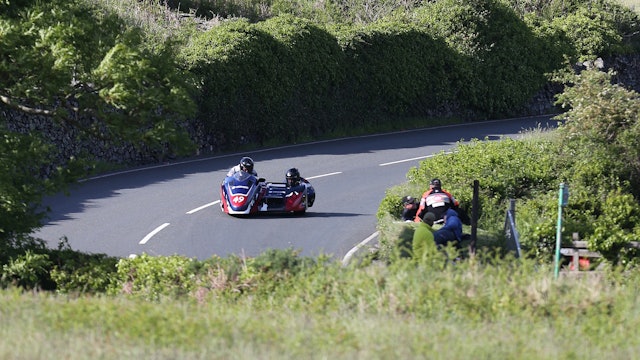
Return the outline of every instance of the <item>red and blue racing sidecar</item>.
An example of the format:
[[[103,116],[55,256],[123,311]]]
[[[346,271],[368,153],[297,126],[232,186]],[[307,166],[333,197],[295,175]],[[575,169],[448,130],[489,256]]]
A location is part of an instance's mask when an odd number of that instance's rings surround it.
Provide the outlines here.
[[[315,191],[313,187],[308,181],[302,182],[298,185],[289,187],[286,183],[272,182],[267,182],[262,178],[257,178],[253,175],[244,171],[239,171],[223,180],[220,190],[220,205],[223,212],[232,215],[247,215],[265,212],[290,213],[303,214],[315,202]]]

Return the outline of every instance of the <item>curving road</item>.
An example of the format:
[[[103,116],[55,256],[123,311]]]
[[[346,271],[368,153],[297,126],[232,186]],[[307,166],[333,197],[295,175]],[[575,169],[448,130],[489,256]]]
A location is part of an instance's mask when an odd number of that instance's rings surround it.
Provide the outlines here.
[[[303,176],[310,180],[317,192],[316,202],[304,217],[266,214],[250,218],[235,218],[221,212],[219,205],[219,185],[229,167],[236,164],[242,154],[225,155],[137,169],[88,179],[72,189],[69,196],[60,194],[44,200],[52,209],[49,221],[33,235],[46,241],[54,248],[64,236],[74,250],[125,257],[131,254],[169,255],[178,254],[203,260],[214,255],[225,256],[232,254],[254,256],[268,249],[287,248],[300,249],[303,256],[326,254],[341,258],[376,230],[376,212],[387,188],[404,182],[407,171],[425,158],[454,146],[457,141],[478,138],[498,139],[501,135],[515,137],[524,129],[555,126],[558,122],[545,117],[531,117],[442,127],[289,146],[257,151],[247,154],[255,160],[257,173],[269,181],[284,181],[285,171],[291,167],[299,168]]]

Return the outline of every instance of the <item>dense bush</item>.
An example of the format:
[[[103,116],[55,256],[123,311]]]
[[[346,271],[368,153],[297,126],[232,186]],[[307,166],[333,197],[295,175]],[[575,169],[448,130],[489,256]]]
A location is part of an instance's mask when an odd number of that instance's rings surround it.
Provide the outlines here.
[[[71,250],[65,238],[61,240],[57,249],[49,249],[43,241],[31,238],[22,238],[12,243],[0,246],[0,264],[3,264],[0,279],[0,288],[11,286],[18,287],[27,290],[31,289],[53,291],[64,293],[102,293],[106,292],[115,273],[117,259],[103,254],[89,254]]]
[[[382,10],[388,7],[399,9],[392,3],[376,4],[378,11],[375,16],[363,16],[357,22],[348,14],[364,4],[324,4],[325,16],[317,15],[323,10],[303,11],[304,3],[275,2],[269,20],[256,22],[258,28],[252,28],[247,21],[244,29],[263,29],[268,35],[282,38],[284,28],[291,45],[304,33],[306,40],[295,43],[316,44],[286,52],[270,43],[271,39],[225,46],[223,53],[230,51],[242,54],[241,60],[231,55],[228,61],[261,64],[253,69],[226,67],[226,71],[238,72],[235,77],[245,74],[256,81],[233,84],[234,88],[242,85],[242,93],[210,90],[226,87],[226,78],[212,79],[219,71],[205,74],[201,111],[211,129],[220,129],[212,121],[231,126],[225,121],[233,115],[250,122],[273,123],[280,141],[291,142],[290,131],[302,121],[311,124],[310,134],[315,136],[336,128],[347,128],[354,125],[367,127],[363,118],[375,122],[395,116],[469,115],[476,118],[514,115],[548,80],[548,74],[566,67],[564,62],[631,51],[624,45],[623,38],[632,38],[638,23],[637,15],[628,9],[607,1],[583,1],[542,3],[489,0],[444,0],[421,5],[407,3],[401,11]],[[201,69],[198,63],[212,63],[205,53],[189,47],[200,45],[192,43],[185,52],[199,55],[192,57],[189,66]],[[239,141],[237,131],[230,130],[220,142],[235,146]],[[303,63],[298,60],[319,59],[330,66],[322,67],[312,61],[303,69],[295,65]],[[305,86],[317,86],[318,92],[299,92],[298,81],[306,81]],[[297,99],[311,99],[312,104],[282,99],[287,94],[303,95]],[[260,143],[259,123],[249,138]],[[343,53],[335,53],[335,40],[342,46]],[[272,68],[273,58],[278,58],[281,68]],[[315,23],[318,28],[301,19],[305,15]],[[211,136],[222,136],[219,131],[211,132]],[[203,1],[202,6],[216,6]],[[283,92],[264,90],[278,88]],[[228,105],[235,110],[223,110]]]
[[[636,197],[640,196],[640,149],[638,139],[640,132],[640,98],[635,91],[629,90],[618,84],[611,84],[612,74],[593,70],[584,72],[580,76],[575,78],[573,86],[567,88],[558,100],[570,110],[563,116],[566,121],[561,133],[566,144],[565,153],[567,157],[579,162],[581,166],[576,168],[574,176],[579,178],[581,182],[588,184],[595,182],[602,183],[604,177],[615,179],[615,183],[628,182],[626,190],[632,192]],[[585,147],[589,149],[588,153],[584,152]]]
[[[632,248],[628,246],[631,241],[640,241],[640,205],[637,200],[631,194],[623,193],[617,188],[611,192],[602,205],[604,209],[603,214],[598,217],[594,223],[594,232],[589,238],[589,247],[596,249],[615,264],[621,264],[625,266],[637,265],[640,264],[640,250],[636,248]]]
[[[308,269],[325,262],[321,257],[318,261],[313,259],[299,257],[299,252],[292,249],[271,249],[255,257],[242,257],[231,255],[225,258],[214,256],[209,259],[202,261],[177,255],[166,257],[150,256],[146,254],[126,259],[121,259],[116,263],[117,272],[112,278],[107,291],[111,294],[127,294],[153,301],[185,296],[192,296],[200,301],[209,296],[226,296],[230,299],[248,292],[263,291],[267,292],[280,281],[285,281]],[[84,289],[80,286],[76,286],[77,291]]]
[[[565,125],[559,129],[564,145],[562,158],[571,160],[573,165],[569,171],[570,179],[579,187],[583,187],[589,190],[590,201],[586,202],[582,208],[596,216],[593,226],[593,233],[589,232],[585,235],[591,247],[600,251],[613,261],[626,263],[633,262],[638,251],[624,248],[629,241],[638,240],[637,216],[640,209],[640,168],[638,139],[640,135],[640,98],[636,92],[610,82],[613,74],[592,69],[584,72],[574,78],[573,85],[558,98],[569,110],[564,114]]]
[[[291,142],[310,137],[322,136],[338,129],[354,128],[379,128],[399,117],[468,116],[472,119],[510,115],[518,112],[531,97],[548,81],[547,74],[563,67],[564,55],[574,55],[569,42],[557,41],[563,33],[550,30],[540,30],[519,18],[515,12],[498,1],[488,0],[465,2],[458,0],[447,0],[426,5],[411,12],[393,14],[364,25],[321,25],[289,15],[281,15],[254,24],[242,19],[225,21],[205,32],[196,32],[182,51],[181,60],[200,85],[198,98],[199,116],[216,148],[236,148],[250,142],[264,145],[266,140]]]
[[[499,141],[480,141],[474,138],[470,143],[458,145],[454,152],[427,159],[421,163],[419,167],[412,168],[407,175],[408,182],[422,185],[422,191],[426,190],[430,179],[439,178],[443,183],[443,187],[450,191],[460,202],[463,207],[470,207],[473,194],[473,180],[479,180],[480,188],[480,212],[483,223],[489,228],[495,227],[503,220],[504,214],[509,199],[532,198],[549,191],[558,175],[553,161],[557,152],[557,143],[552,141],[517,140],[505,138]],[[420,197],[420,193],[411,195]]]
[[[458,57],[444,43],[412,24],[406,24],[406,19],[399,18],[380,21],[361,28],[355,28],[338,33],[339,40],[347,59],[344,66],[349,76],[342,91],[349,100],[345,105],[350,109],[350,117],[359,119],[378,118],[383,114],[404,116],[423,115],[427,112],[444,107],[447,103],[460,101],[456,89],[462,88],[457,65]]]
[[[43,279],[48,277],[48,269],[51,265],[48,254],[40,254],[34,253],[28,249],[25,252],[2,266],[2,273],[0,278],[0,282],[3,288],[9,285],[27,289],[42,289]]]
[[[454,60],[456,66],[451,69],[464,85],[459,87],[457,83],[447,84],[447,87],[460,90],[456,97],[477,113],[490,117],[503,116],[517,109],[547,82],[545,73],[561,68],[565,49],[557,48],[557,43],[546,43],[509,8],[498,1],[490,0],[447,0],[434,2],[416,10],[412,16],[418,25],[425,28],[425,32],[443,41],[462,58]]]
[[[335,122],[329,115],[341,113],[340,104],[335,101],[341,96],[338,92],[348,71],[344,66],[345,56],[334,36],[321,27],[307,20],[287,15],[282,15],[257,24],[257,28],[269,34],[284,50],[282,57],[277,58],[278,66],[287,73],[287,83],[284,78],[278,79],[278,86],[284,86],[287,92],[282,100],[283,112],[276,117],[266,136],[277,138],[287,143],[309,136],[313,138],[325,133],[333,127]]]
[[[620,27],[627,27],[627,24],[622,25],[618,21],[621,16],[631,16],[631,22],[637,22],[637,15],[633,14],[630,10],[624,10],[620,5],[609,2],[601,1],[595,1],[580,5],[575,11],[563,17],[559,17],[552,20],[552,26],[562,29],[563,33],[570,39],[572,45],[580,56],[578,60],[582,61],[600,56],[604,57],[623,53],[629,51],[623,47],[623,38],[626,34],[622,32]]]
[[[548,134],[534,134],[519,140],[508,139],[481,142],[475,139],[466,144],[459,144],[451,154],[444,154],[424,160],[419,167],[411,169],[407,175],[410,186],[403,185],[400,189],[416,191],[409,194],[417,197],[426,189],[428,180],[435,177],[442,179],[444,186],[458,198],[463,206],[468,206],[471,200],[471,180],[479,179],[479,227],[496,235],[500,234],[509,199],[517,199],[516,220],[523,251],[541,261],[550,261],[555,250],[559,185],[564,182],[569,189],[570,199],[565,210],[561,241],[566,244],[575,232],[588,241],[590,249],[601,252],[610,263],[628,266],[637,263],[638,250],[628,247],[630,241],[637,241],[639,237],[638,221],[640,214],[637,152],[639,99],[636,93],[610,82],[611,74],[591,68],[574,77],[571,85],[558,99],[570,109],[558,118],[565,119],[558,129]],[[399,217],[399,202],[401,194],[397,189],[388,192],[379,209],[378,216],[381,221],[390,214]]]
[[[273,121],[284,112],[283,103],[290,91],[291,77],[286,68],[279,67],[279,59],[285,58],[286,50],[273,37],[244,20],[229,21],[206,32],[196,35],[184,53],[189,70],[197,76],[201,86],[198,102],[199,106],[199,117],[210,134],[222,137],[216,141],[226,148],[232,148],[242,143],[250,142],[263,143],[268,136],[270,126],[282,127]]]
[[[117,270],[116,265],[119,259],[103,254],[89,254],[73,250],[65,244],[61,244],[58,249],[49,253],[49,257],[52,263],[52,267],[50,271],[51,284],[55,287],[55,291],[59,293],[87,293],[91,294],[106,293],[112,282]]]
[[[331,106],[328,102],[342,76],[342,54],[333,38],[319,28],[302,20],[283,16],[255,25],[242,20],[230,21],[196,36],[182,54],[190,70],[197,75],[202,84],[200,96],[200,118],[211,135],[217,137],[215,142],[224,148],[232,148],[249,142],[263,144],[269,139],[290,142],[309,135],[315,135],[328,126],[326,117],[314,113]]]
[[[117,264],[117,273],[113,283],[109,290],[110,294],[133,294],[149,301],[158,301],[162,299],[178,297],[189,293],[195,285],[192,280],[194,273],[190,271],[193,260],[179,255],[160,257],[150,256],[146,254],[128,259],[120,259]]]

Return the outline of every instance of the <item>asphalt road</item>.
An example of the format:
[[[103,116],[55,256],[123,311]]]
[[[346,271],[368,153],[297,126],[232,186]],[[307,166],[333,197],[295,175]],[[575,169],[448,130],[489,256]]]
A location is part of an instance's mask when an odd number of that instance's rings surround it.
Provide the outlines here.
[[[69,196],[61,194],[45,199],[44,204],[51,206],[50,220],[34,236],[46,241],[55,248],[61,238],[66,237],[72,249],[90,253],[104,253],[112,256],[125,257],[131,254],[169,255],[178,254],[202,260],[217,255],[224,257],[230,254],[254,256],[268,249],[283,248],[299,249],[304,257],[328,254],[341,259],[355,246],[376,232],[376,212],[387,188],[405,182],[407,172],[424,158],[453,147],[457,141],[478,138],[498,139],[501,135],[515,137],[524,129],[552,126],[558,123],[546,117],[531,117],[442,127],[289,146],[246,153],[256,161],[256,172],[268,181],[284,181],[285,170],[296,166],[315,188],[317,195],[315,205],[303,216],[264,214],[249,218],[238,218],[222,213],[219,206],[219,186],[227,170],[238,162],[242,154],[225,155],[137,169],[88,179],[72,189]]]

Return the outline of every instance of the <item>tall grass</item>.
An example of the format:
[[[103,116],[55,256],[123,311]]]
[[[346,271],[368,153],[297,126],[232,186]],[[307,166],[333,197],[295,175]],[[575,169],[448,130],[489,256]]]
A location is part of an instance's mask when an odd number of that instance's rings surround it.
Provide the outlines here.
[[[633,10],[638,13],[639,11],[640,13],[640,0],[617,0],[617,2]]]
[[[391,266],[371,266],[364,268],[343,268],[339,264],[323,266],[323,271],[311,271],[292,278],[276,281],[265,289],[239,295],[212,292],[204,297],[193,296],[186,299],[148,302],[134,296],[106,297],[78,297],[3,290],[0,295],[0,358],[45,359],[116,359],[136,357],[142,359],[327,359],[391,359],[404,358],[457,359],[490,359],[507,358],[530,359],[563,359],[580,357],[633,358],[640,347],[640,338],[634,335],[640,324],[639,273],[604,273],[597,277],[553,279],[551,269],[525,260],[514,262],[479,258],[454,265],[437,262],[421,265],[402,260]]]
[[[172,9],[164,1],[152,0],[133,1],[115,0],[99,0],[95,1],[88,1],[92,4],[97,4],[109,12],[114,14],[125,21],[131,26],[142,29],[148,36],[155,37],[159,39],[167,39],[173,37],[182,32],[186,28],[192,26],[197,26],[203,29],[207,29],[219,23],[219,19],[215,17],[211,19],[206,19],[196,16],[194,9]]]

